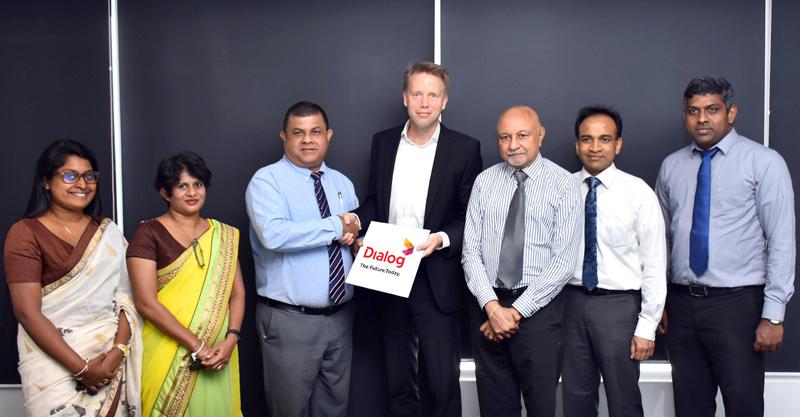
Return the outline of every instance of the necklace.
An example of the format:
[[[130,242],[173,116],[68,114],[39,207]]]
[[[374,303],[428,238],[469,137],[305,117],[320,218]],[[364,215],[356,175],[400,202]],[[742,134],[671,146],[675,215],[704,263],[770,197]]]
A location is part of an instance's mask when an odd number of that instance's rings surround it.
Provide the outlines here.
[[[205,264],[204,254],[197,237],[194,237],[194,232],[197,228],[197,226],[200,222],[200,218],[198,217],[195,222],[192,228],[192,233],[188,233],[181,225],[173,215],[170,211],[168,214],[172,220],[183,234],[190,239],[190,244],[193,250],[194,256],[198,265],[202,268],[204,268]]]
[[[59,225],[75,240],[76,236],[71,230],[68,226],[70,223],[60,218],[50,209],[50,214],[53,219]],[[73,226],[79,226],[84,221],[84,217],[82,215],[81,219]]]

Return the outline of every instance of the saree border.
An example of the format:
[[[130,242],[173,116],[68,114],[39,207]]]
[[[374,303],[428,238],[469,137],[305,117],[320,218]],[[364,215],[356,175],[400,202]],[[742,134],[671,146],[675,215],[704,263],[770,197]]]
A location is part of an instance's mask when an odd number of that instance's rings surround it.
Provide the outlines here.
[[[106,229],[111,222],[110,218],[104,218],[101,222],[90,241],[79,262],[67,274],[55,281],[43,287],[42,288],[41,293],[43,297],[72,281],[78,274],[82,272],[94,252]]]
[[[226,311],[235,274],[238,257],[238,229],[210,218],[215,229],[215,233],[219,233],[219,246],[214,248],[215,242],[212,236],[212,253],[216,252],[222,261],[210,264],[206,277],[220,277],[201,294],[205,301],[205,306],[198,305],[189,326],[190,331],[196,326],[195,334],[208,346],[213,346],[213,340],[219,336],[222,326],[228,314],[220,314]],[[164,416],[182,416],[187,408],[191,396],[186,394],[191,392],[197,378],[197,373],[188,369],[188,349],[181,346],[175,356],[183,356],[171,386],[166,395],[166,401],[161,410]]]

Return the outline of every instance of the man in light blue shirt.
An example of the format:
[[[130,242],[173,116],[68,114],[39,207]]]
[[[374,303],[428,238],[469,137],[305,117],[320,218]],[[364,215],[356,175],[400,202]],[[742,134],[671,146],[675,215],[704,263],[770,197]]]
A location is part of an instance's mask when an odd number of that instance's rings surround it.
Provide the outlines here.
[[[323,163],[333,133],[323,109],[314,103],[300,101],[287,110],[280,135],[284,148],[282,159],[257,171],[247,187],[246,203],[250,224],[250,237],[256,269],[256,288],[260,301],[257,306],[256,317],[263,360],[264,383],[268,406],[273,416],[346,415],[352,351],[353,289],[343,281],[353,263],[349,248],[360,229],[358,217],[348,212],[359,205],[351,180]]]
[[[727,417],[764,415],[764,352],[775,351],[782,341],[785,308],[794,291],[795,243],[794,198],[788,168],[778,153],[738,134],[733,126],[737,114],[731,83],[720,77],[700,77],[691,81],[684,92],[684,116],[687,130],[694,143],[669,155],[662,164],[655,188],[665,217],[670,264],[668,297],[661,329],[667,332],[667,353],[671,362],[676,417],[715,416],[717,387],[721,390]]]

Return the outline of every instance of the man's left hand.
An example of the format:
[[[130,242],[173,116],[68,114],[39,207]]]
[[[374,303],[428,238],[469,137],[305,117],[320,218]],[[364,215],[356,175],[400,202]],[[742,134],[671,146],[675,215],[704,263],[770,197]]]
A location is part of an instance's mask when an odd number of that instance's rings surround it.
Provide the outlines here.
[[[423,251],[422,258],[426,257],[432,254],[437,248],[441,247],[443,243],[443,239],[439,233],[431,233],[426,241],[416,247],[416,251]]]
[[[761,319],[755,331],[756,338],[753,347],[755,351],[764,352],[773,352],[777,350],[783,338],[784,329],[782,324],[776,325],[771,324],[768,319]]]
[[[631,354],[630,359],[640,361],[649,359],[653,355],[655,346],[655,342],[647,339],[636,336],[633,336],[630,346],[630,352]]]

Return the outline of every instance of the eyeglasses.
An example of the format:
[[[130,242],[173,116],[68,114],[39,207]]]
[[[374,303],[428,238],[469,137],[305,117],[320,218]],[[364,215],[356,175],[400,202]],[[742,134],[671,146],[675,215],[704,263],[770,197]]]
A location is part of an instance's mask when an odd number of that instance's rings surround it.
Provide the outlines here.
[[[53,174],[56,176],[60,176],[63,182],[67,184],[72,184],[77,182],[81,177],[88,184],[96,184],[99,178],[100,172],[96,171],[88,171],[82,174],[78,174],[77,172],[68,170],[66,171],[57,171]]]
[[[192,244],[194,255],[195,258],[198,265],[202,268],[204,268],[205,264],[204,254],[202,248],[199,243],[197,239],[196,238],[192,240]],[[199,257],[198,254],[198,248],[199,250]]]

